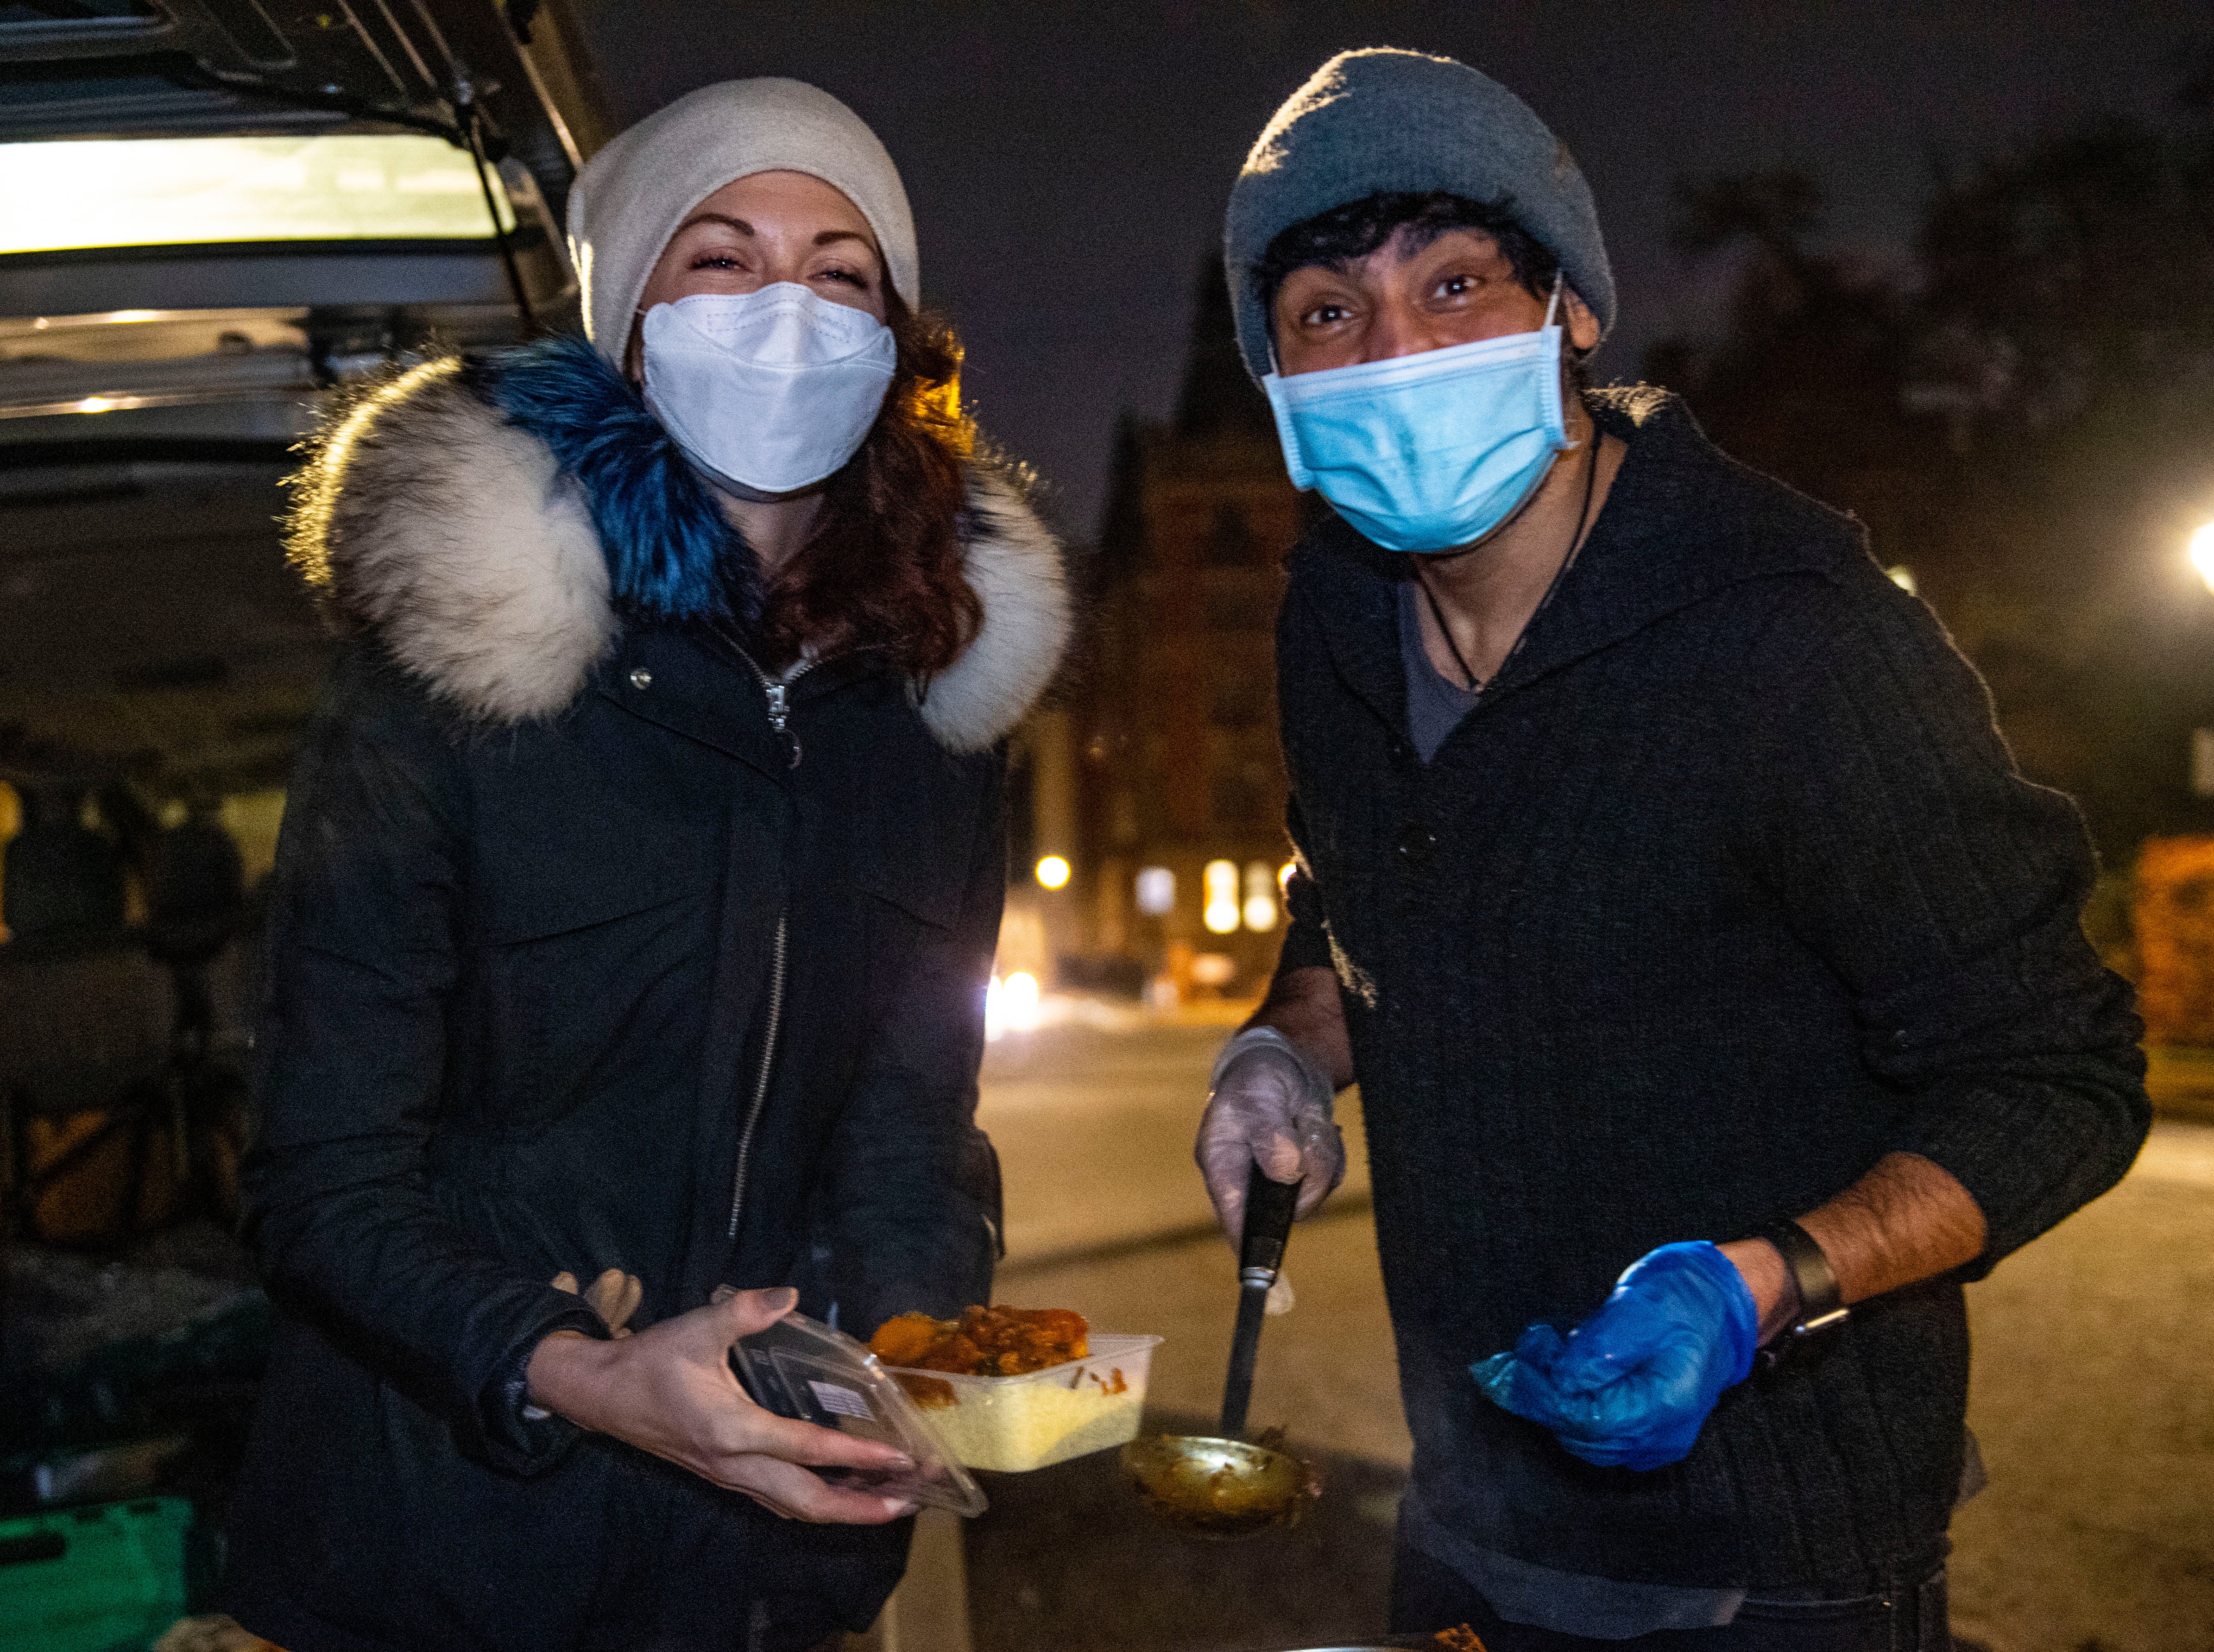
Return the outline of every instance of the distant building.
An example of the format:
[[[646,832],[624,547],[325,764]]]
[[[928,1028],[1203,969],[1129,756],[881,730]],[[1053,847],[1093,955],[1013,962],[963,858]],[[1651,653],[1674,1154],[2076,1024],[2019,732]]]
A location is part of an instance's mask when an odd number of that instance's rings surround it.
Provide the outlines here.
[[[1094,627],[1072,701],[1030,728],[1027,823],[1009,941],[1035,921],[1064,985],[1129,986],[1169,971],[1181,984],[1250,992],[1265,980],[1280,944],[1280,871],[1290,854],[1283,823],[1287,789],[1275,723],[1272,639],[1286,555],[1306,523],[1306,503],[1288,480],[1268,405],[1240,362],[1220,266],[1202,275],[1188,369],[1174,416],[1164,422],[1126,419],[1120,430],[1095,566]],[[1048,854],[1068,862],[1067,884],[1049,892],[1026,869]]]

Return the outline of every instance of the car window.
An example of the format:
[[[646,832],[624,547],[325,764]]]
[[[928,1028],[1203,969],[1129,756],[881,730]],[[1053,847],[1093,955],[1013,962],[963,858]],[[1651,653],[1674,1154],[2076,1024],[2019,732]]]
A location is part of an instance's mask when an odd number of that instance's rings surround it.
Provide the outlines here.
[[[429,135],[346,133],[299,137],[217,137],[89,139],[0,144],[0,254],[114,247],[380,240],[486,239],[492,229],[476,168],[467,151]],[[491,184],[506,229],[515,228],[514,212],[495,174]]]

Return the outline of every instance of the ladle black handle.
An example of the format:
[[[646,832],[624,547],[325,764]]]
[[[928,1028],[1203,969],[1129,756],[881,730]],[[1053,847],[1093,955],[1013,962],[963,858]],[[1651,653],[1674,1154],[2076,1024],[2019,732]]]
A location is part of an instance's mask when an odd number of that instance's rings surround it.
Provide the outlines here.
[[[1249,1173],[1239,1260],[1240,1300],[1226,1382],[1220,1433],[1225,1439],[1241,1439],[1245,1429],[1267,1296],[1280,1272],[1298,1199],[1300,1184],[1278,1183],[1267,1177],[1257,1162]]]
[[[1246,1192],[1239,1258],[1240,1286],[1272,1287],[1281,1270],[1302,1184],[1281,1183],[1269,1178],[1257,1161],[1251,1168]]]

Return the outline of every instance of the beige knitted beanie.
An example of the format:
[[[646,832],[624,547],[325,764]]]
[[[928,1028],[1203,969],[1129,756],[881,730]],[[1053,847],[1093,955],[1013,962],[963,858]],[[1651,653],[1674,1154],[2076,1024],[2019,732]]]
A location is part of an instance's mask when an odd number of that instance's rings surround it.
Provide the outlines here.
[[[874,231],[892,286],[911,309],[919,306],[919,262],[911,211],[896,167],[875,133],[838,99],[803,82],[764,76],[700,87],[627,129],[596,153],[579,174],[568,199],[570,248],[582,284],[585,331],[599,353],[620,371],[633,315],[654,264],[679,226],[706,196],[740,178],[768,170],[797,170],[823,180],[848,197]]]

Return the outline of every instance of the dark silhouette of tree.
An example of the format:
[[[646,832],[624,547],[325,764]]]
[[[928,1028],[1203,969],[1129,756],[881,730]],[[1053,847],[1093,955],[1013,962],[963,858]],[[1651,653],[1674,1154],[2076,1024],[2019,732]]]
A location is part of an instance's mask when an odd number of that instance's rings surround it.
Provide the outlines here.
[[[1679,184],[1679,212],[1673,238],[1680,249],[1695,253],[1710,252],[1741,237],[1754,242],[1783,264],[1796,266],[1806,262],[1804,243],[1820,227],[1823,205],[1821,187],[1802,171],[1783,168],[1731,174],[1701,184]]]
[[[2025,768],[2078,794],[2110,859],[2125,860],[2146,833],[2205,826],[2206,807],[2186,792],[2189,729],[2213,721],[2214,599],[2181,566],[2185,536],[2214,515],[2214,174],[2204,122],[2168,127],[2112,120],[2052,137],[1985,164],[1938,193],[1927,211],[1918,248],[1924,283],[1907,404],[1943,425],[1948,508],[1930,540],[1934,597],[1989,679]]]
[[[1716,440],[1739,457],[1864,519],[1881,563],[1904,566],[1991,683],[2003,725],[2026,772],[2076,794],[2109,860],[2125,861],[2145,834],[2214,825],[2185,786],[2189,729],[2214,723],[2214,599],[2180,569],[2184,536],[2214,517],[2214,58],[2208,58],[2196,117],[2169,128],[2115,121],[2052,136],[1937,183],[1916,246],[1918,270],[1885,278],[1818,248],[1821,193],[1803,174],[1768,171],[1683,188],[1676,242],[1687,253],[1740,260],[1727,330],[1712,343],[1672,340],[1648,357],[1648,373],[1681,390]]]
[[[1932,364],[1968,394],[1964,402],[1989,425],[2043,431],[2101,416],[2104,403],[2168,402],[2180,389],[2192,406],[2205,402],[2203,377],[2214,351],[2214,181],[2204,139],[2119,121],[2058,137],[1986,167],[1936,197],[1927,214],[1918,250],[1926,278],[1923,305],[1937,340],[1960,352],[1957,359]]]
[[[1646,363],[1648,375],[1681,392],[1713,437],[1733,455],[1833,505],[1863,516],[1886,537],[1906,535],[1917,493],[1910,481],[1911,433],[1902,419],[1900,391],[1912,321],[1910,306],[1895,285],[1844,258],[1811,250],[1823,214],[1820,187],[1802,172],[1775,169],[1679,187],[1675,243],[1688,254],[1738,259],[1736,289],[1723,337],[1708,345],[1673,339],[1656,347]]]

